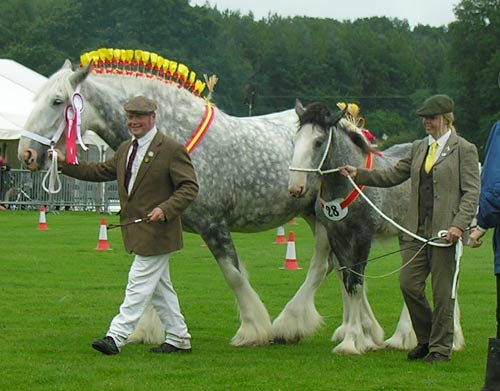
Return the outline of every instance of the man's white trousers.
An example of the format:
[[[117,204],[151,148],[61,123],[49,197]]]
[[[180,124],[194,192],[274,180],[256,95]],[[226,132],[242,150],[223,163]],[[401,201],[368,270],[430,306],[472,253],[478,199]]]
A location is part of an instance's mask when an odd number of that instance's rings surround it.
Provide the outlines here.
[[[146,256],[136,255],[130,270],[126,289],[125,298],[120,308],[119,314],[115,316],[111,323],[107,336],[113,337],[119,349],[125,344],[127,339],[133,332],[139,320],[149,303],[153,304],[161,321],[167,332],[165,342],[182,349],[191,348],[190,335],[180,309],[178,298],[170,278],[169,263],[169,253],[155,256]]]

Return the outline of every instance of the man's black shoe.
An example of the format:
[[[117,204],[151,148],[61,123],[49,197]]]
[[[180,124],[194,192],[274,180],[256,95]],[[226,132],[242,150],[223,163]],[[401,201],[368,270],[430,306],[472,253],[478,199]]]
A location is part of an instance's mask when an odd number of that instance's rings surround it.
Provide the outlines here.
[[[449,356],[436,352],[430,352],[427,357],[425,357],[423,361],[427,363],[432,364],[438,362],[444,362],[449,361],[451,360]]]
[[[420,360],[425,358],[429,353],[429,345],[427,344],[418,344],[414,349],[409,352],[407,356],[409,361],[410,360]]]
[[[150,352],[155,353],[189,353],[193,350],[191,348],[183,349],[179,348],[168,343],[163,343],[159,346],[150,348]]]
[[[109,336],[107,336],[102,339],[98,339],[96,340],[92,343],[92,347],[97,350],[104,354],[109,355],[114,355],[120,353],[120,351],[116,345],[116,344],[113,338]]]

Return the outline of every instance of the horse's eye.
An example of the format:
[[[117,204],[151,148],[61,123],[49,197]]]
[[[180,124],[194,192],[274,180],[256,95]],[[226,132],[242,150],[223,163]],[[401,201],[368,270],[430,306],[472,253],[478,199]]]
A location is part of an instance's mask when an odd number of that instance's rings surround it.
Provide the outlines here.
[[[55,99],[54,99],[52,104],[53,106],[57,106],[63,104],[63,100],[62,100],[58,98],[57,98]]]
[[[323,143],[323,141],[321,140],[316,140],[314,143],[314,148],[317,149],[321,147]]]

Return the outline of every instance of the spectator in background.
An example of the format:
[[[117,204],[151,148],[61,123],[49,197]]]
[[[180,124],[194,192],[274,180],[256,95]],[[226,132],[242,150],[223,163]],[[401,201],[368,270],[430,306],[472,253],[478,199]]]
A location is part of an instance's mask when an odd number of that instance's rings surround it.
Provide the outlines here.
[[[496,338],[489,338],[488,355],[486,373],[486,381],[483,391],[489,391],[500,390],[500,159],[497,157],[500,152],[500,121],[493,126],[488,139],[486,147],[486,153],[481,176],[482,180],[481,191],[477,216],[477,226],[472,231],[469,238],[469,245],[472,247],[479,247],[483,243],[481,239],[489,228],[493,228],[494,272],[496,279]]]
[[[10,171],[10,167],[3,156],[0,156],[0,204],[0,208],[5,209],[5,208],[1,203],[5,198],[5,195],[9,187],[9,179],[10,175],[9,175],[8,171]]]

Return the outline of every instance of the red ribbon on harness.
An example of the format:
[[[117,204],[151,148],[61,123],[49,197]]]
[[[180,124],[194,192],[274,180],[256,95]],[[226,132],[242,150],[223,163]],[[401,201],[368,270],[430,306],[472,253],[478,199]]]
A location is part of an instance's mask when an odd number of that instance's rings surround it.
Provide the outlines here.
[[[83,150],[87,151],[88,147],[83,142],[81,135],[81,114],[84,109],[83,98],[79,92],[75,92],[72,97],[71,102],[66,108],[65,115],[67,125],[66,128],[66,159],[68,164],[74,165],[78,165],[77,152],[77,139]]]
[[[204,117],[203,118],[198,127],[187,142],[186,142],[185,146],[188,152],[191,153],[194,151],[206,134],[214,119],[215,115],[215,109],[211,103],[207,103]]]
[[[359,197],[359,193],[357,189],[353,189],[349,194],[340,204],[343,210],[344,209],[348,207],[351,204]],[[365,163],[365,168],[370,169],[373,167],[373,155],[372,153],[368,153]],[[359,190],[363,190],[365,186],[363,185],[359,185]]]

